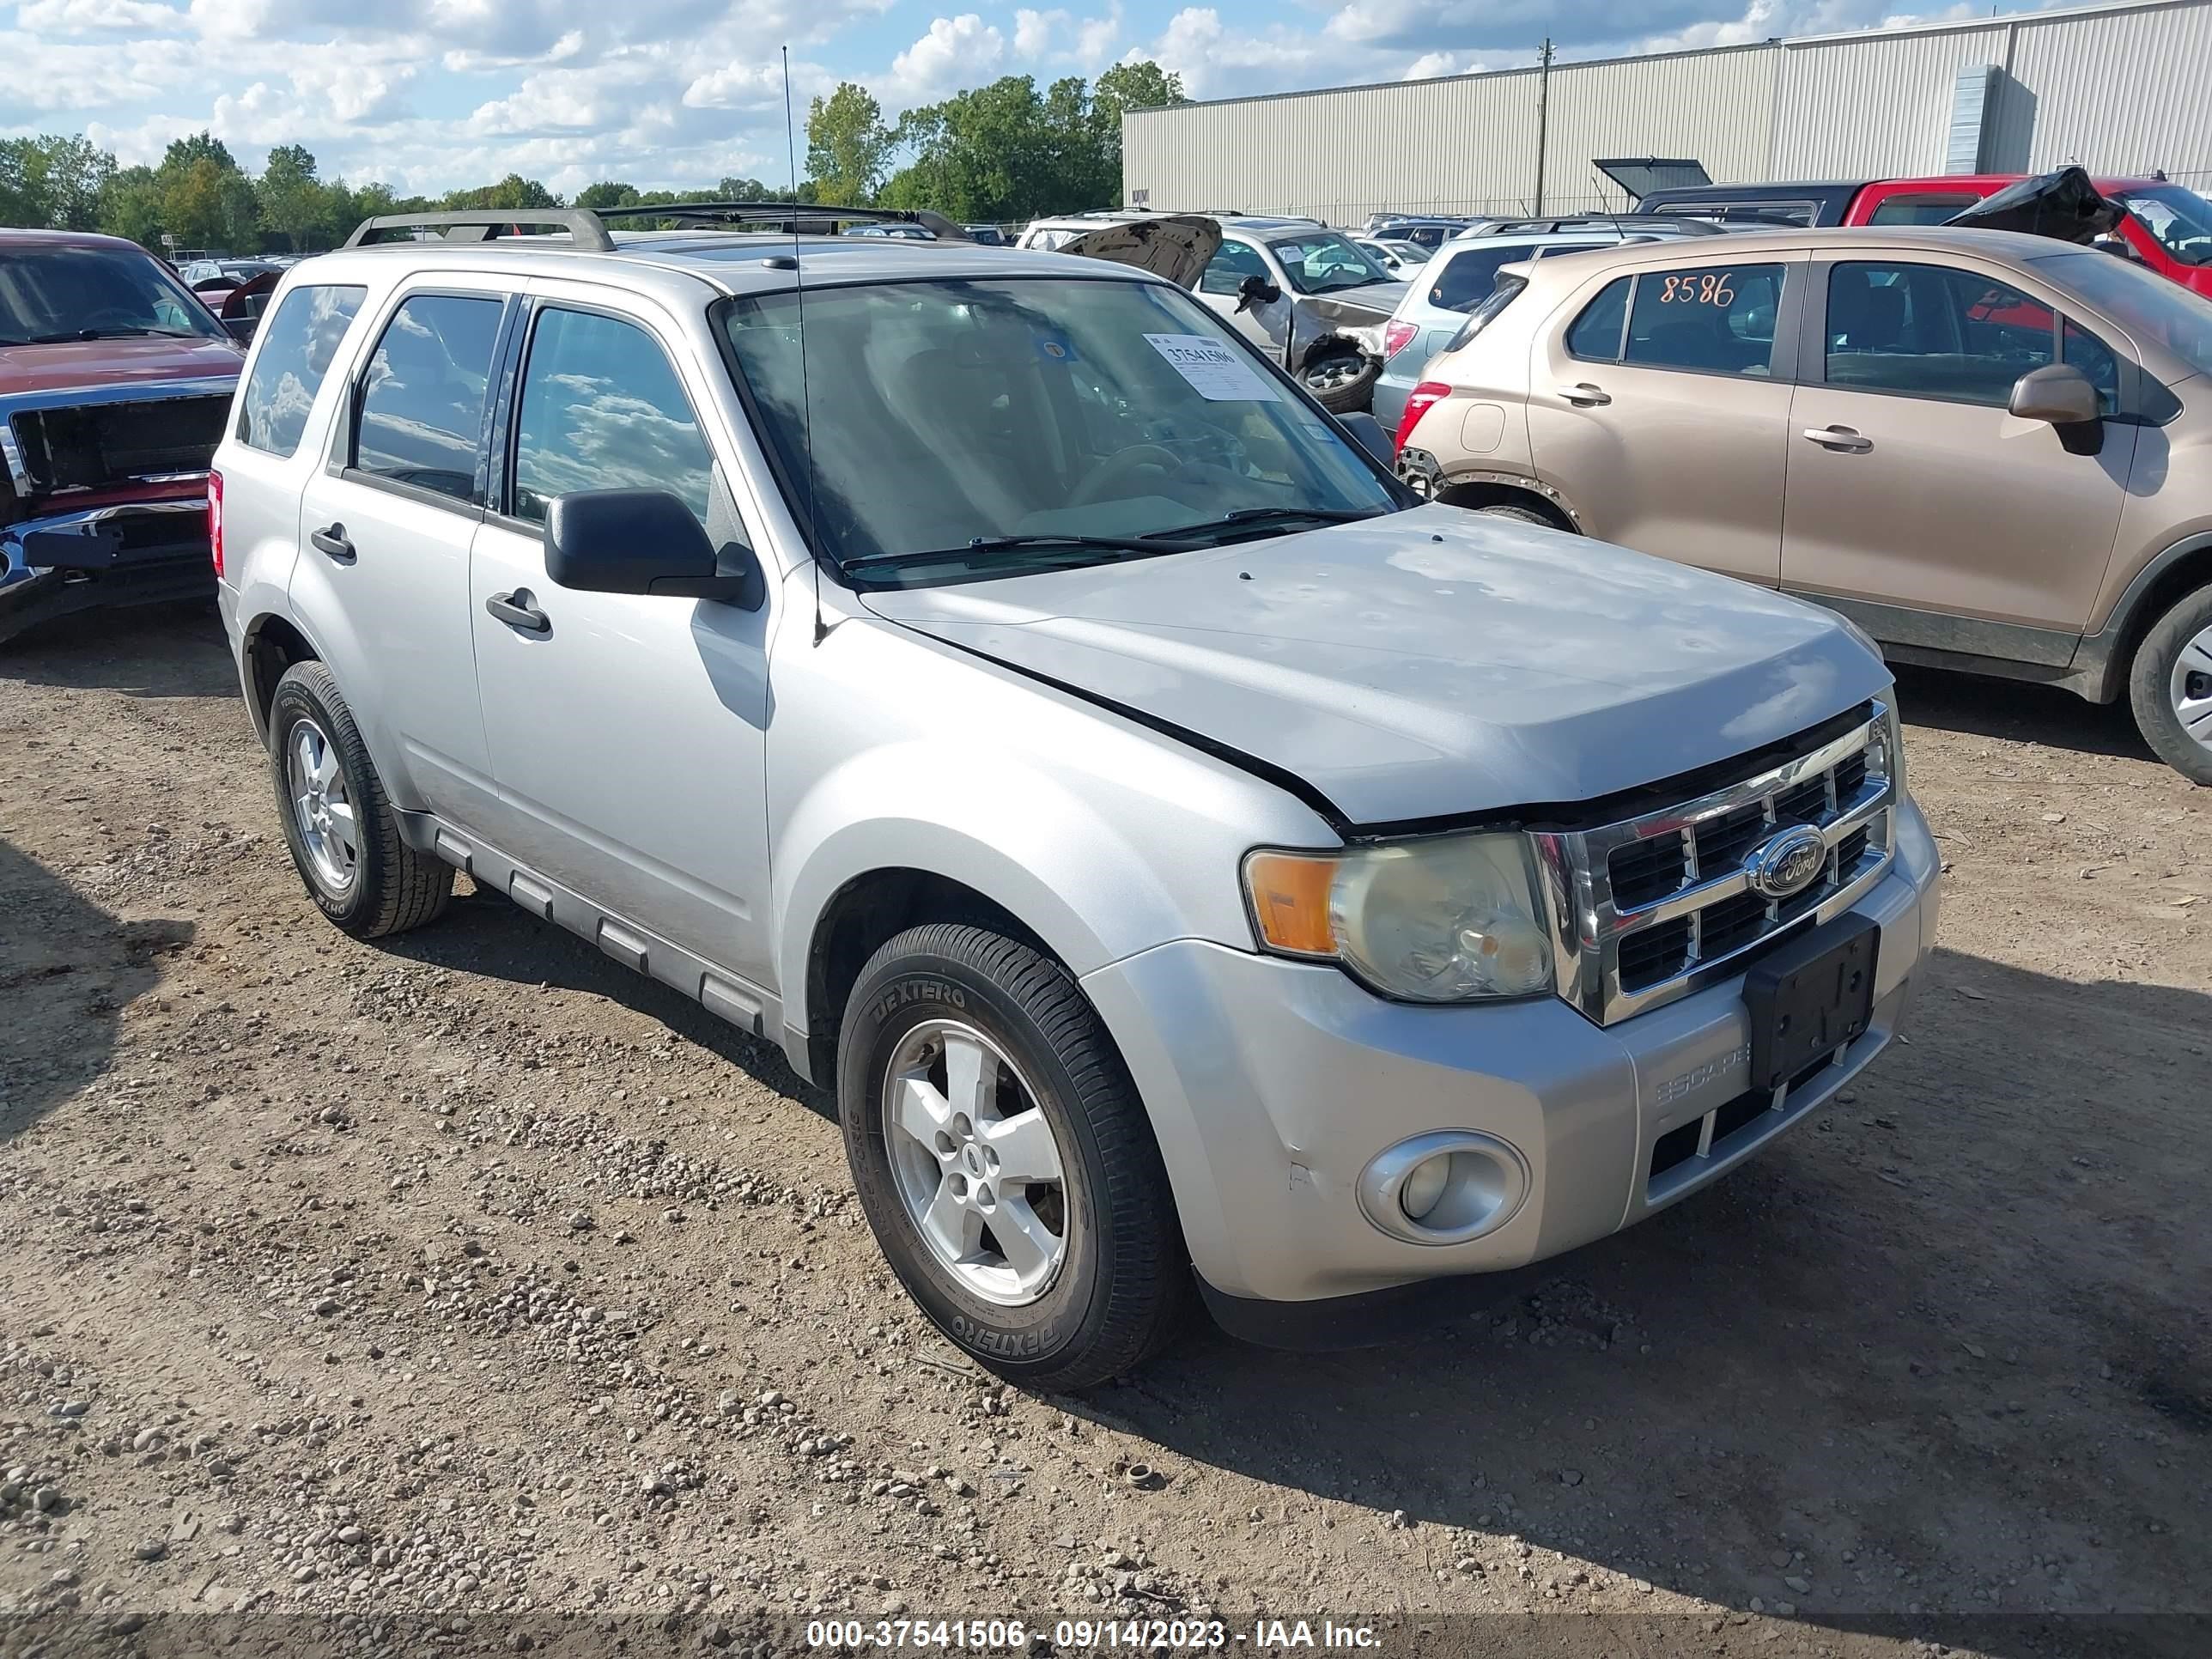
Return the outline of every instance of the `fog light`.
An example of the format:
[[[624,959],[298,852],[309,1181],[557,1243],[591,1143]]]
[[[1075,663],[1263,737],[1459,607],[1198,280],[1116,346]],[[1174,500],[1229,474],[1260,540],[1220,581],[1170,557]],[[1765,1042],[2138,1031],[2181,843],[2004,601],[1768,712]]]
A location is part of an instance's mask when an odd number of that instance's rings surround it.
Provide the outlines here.
[[[1415,1167],[1401,1183],[1398,1194],[1400,1208],[1410,1219],[1420,1221],[1432,1211],[1444,1194],[1451,1170],[1451,1155],[1442,1154],[1428,1158]]]
[[[1530,1179],[1525,1160],[1515,1146],[1495,1136],[1471,1130],[1443,1130],[1415,1136],[1378,1153],[1362,1173],[1356,1189],[1362,1211],[1376,1228],[1408,1243],[1440,1245],[1464,1243],[1494,1231],[1513,1218],[1528,1194]]]

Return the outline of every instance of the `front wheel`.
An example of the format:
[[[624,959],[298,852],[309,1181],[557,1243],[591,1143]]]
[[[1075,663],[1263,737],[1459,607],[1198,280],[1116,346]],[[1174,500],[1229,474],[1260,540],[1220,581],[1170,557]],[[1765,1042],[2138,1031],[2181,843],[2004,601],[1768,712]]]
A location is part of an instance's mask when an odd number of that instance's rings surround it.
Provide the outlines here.
[[[2185,777],[2200,785],[2212,785],[2212,586],[2185,595],[2154,624],[2137,648],[2130,675],[2130,698],[2138,726],[2158,756]]]
[[[1338,351],[1311,358],[1297,374],[1299,381],[1329,412],[1341,414],[1364,410],[1370,407],[1375,383],[1379,377],[1381,364],[1357,351]]]
[[[847,1005],[838,1055],[840,1120],[860,1203],[892,1269],[924,1312],[961,1350],[1004,1377],[1044,1391],[1074,1391],[1138,1366],[1172,1337],[1188,1302],[1188,1273],[1161,1157],[1134,1086],[1096,1013],[1065,969],[1025,945],[975,927],[933,923],[890,940],[865,967]]]

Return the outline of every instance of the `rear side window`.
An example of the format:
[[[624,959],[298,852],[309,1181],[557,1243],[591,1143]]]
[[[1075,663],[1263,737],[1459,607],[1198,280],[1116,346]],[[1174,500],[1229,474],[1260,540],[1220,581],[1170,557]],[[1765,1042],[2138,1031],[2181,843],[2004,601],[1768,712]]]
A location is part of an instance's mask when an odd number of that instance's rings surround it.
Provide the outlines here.
[[[1641,366],[1743,376],[1769,375],[1784,267],[1778,264],[1741,264],[1640,273],[1633,292],[1624,361]]]
[[[517,417],[514,514],[540,523],[551,498],[573,491],[623,488],[665,489],[680,496],[704,524],[708,514],[712,458],[676,373],[656,340],[635,324],[598,314],[550,308],[540,314],[532,340]]]
[[[1592,300],[1570,327],[1565,338],[1568,351],[1576,357],[1607,362],[1619,360],[1632,278],[1625,276],[1612,281]]]
[[[2057,319],[2049,307],[2017,289],[1968,270],[1925,264],[1846,262],[1832,268],[1827,301],[1826,378],[1832,385],[2003,407],[2019,376],[2055,361]]]
[[[1427,295],[1430,303],[1438,307],[1458,312],[1468,312],[1489,295],[1496,286],[1497,274],[1504,265],[1531,257],[1525,247],[1492,247],[1477,243],[1446,252],[1422,274],[1430,278]]]
[[[443,495],[472,505],[483,505],[481,455],[487,388],[504,301],[494,297],[422,295],[406,299],[385,328],[364,379],[353,465],[363,473]]]
[[[1984,199],[1978,194],[1954,192],[1919,192],[1890,196],[1877,204],[1868,222],[1876,225],[1902,225],[1922,226],[1942,223]]]
[[[365,287],[356,285],[319,285],[295,289],[259,331],[259,345],[242,398],[237,435],[243,444],[282,457],[293,455],[301,440],[308,414],[342,341],[365,295]]]

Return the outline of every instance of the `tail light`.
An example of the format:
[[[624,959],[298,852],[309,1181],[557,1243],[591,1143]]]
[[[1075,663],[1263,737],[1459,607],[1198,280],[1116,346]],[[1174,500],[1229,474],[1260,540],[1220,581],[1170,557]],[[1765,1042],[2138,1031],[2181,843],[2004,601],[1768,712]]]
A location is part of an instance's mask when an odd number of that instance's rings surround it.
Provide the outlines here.
[[[1449,395],[1452,387],[1443,382],[1424,381],[1416,386],[1407,398],[1395,435],[1396,446],[1402,450],[1422,417],[1434,404]]]
[[[1384,354],[1386,359],[1394,357],[1413,342],[1419,331],[1417,325],[1402,321],[1391,321],[1386,326],[1383,337]]]
[[[208,522],[214,574],[219,580],[224,576],[223,486],[222,474],[210,471],[208,478]]]

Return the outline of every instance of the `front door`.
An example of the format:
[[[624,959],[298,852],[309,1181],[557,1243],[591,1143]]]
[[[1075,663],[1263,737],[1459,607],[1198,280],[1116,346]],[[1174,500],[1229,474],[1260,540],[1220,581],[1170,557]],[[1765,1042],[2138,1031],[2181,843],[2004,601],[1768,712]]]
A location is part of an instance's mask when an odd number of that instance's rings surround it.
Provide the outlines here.
[[[1225,238],[1200,276],[1196,293],[1198,300],[1279,362],[1286,360],[1293,302],[1280,273],[1274,270],[1257,246],[1232,238]],[[1247,280],[1255,277],[1282,291],[1279,298],[1266,304],[1247,305],[1242,291]]]
[[[687,391],[664,344],[645,321],[550,298],[537,302],[514,402],[512,471],[475,545],[470,599],[483,716],[501,799],[495,837],[507,854],[609,911],[763,986],[772,981],[766,934],[769,878],[763,769],[769,706],[766,640],[770,609],[746,611],[708,600],[565,591],[547,579],[541,530],[550,500],[569,491],[621,488],[664,489],[683,497],[719,544],[744,537],[695,410],[707,400]],[[518,626],[488,608],[494,603],[542,617],[543,628]]]
[[[293,601],[346,694],[386,785],[399,805],[432,810],[463,823],[477,821],[492,799],[484,733],[477,709],[469,593],[469,552],[483,516],[487,389],[507,301],[503,294],[441,291],[405,294],[384,320],[366,368],[351,386],[351,419],[341,416],[331,465],[311,471],[300,499],[300,549],[290,579]]]
[[[1606,283],[1597,278],[1566,307],[1567,325],[1547,329],[1534,349],[1527,409],[1534,467],[1574,505],[1588,533],[1641,550],[1771,586],[1780,580],[1783,489],[1797,288],[1805,256],[1784,252],[1761,259],[1644,269]]]
[[[1815,268],[1807,361],[1790,412],[1784,558],[1784,585],[1813,597],[1840,600],[1880,638],[1901,644],[2063,665],[2069,660],[2109,564],[2136,443],[2136,428],[2122,421],[2103,422],[2098,453],[2071,452],[2053,425],[2010,416],[2006,406],[2019,376],[2063,358],[2088,372],[2109,411],[2118,408],[2124,360],[2087,328],[2061,319],[2047,300],[1979,269],[1913,259],[1848,260]]]

